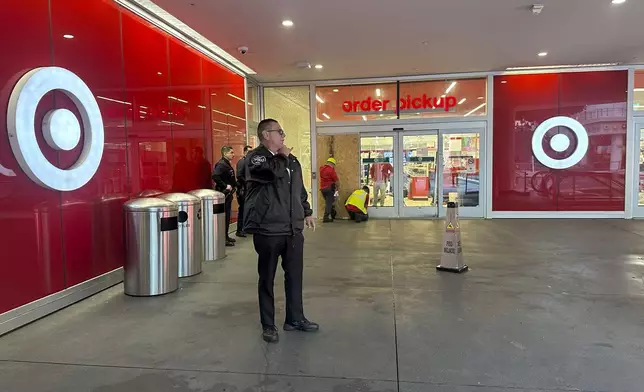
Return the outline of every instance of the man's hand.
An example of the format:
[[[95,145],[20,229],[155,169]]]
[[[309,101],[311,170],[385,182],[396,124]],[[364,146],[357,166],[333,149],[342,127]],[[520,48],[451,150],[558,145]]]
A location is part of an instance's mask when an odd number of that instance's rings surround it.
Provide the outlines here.
[[[290,148],[284,145],[283,147],[278,150],[278,153],[286,157],[288,157],[290,154],[292,150],[292,148]]]
[[[311,216],[309,216],[305,218],[305,221],[306,227],[311,228],[315,231],[316,226],[315,223],[315,219]]]
[[[230,184],[226,186],[226,190],[229,191],[233,190],[232,189],[232,187]]]

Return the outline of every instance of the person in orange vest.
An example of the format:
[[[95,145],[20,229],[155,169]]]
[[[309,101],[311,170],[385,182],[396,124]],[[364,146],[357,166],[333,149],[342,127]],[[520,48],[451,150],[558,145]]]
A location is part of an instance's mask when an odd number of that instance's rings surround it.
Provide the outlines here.
[[[367,209],[369,201],[369,187],[365,186],[363,188],[355,191],[350,195],[345,204],[345,207],[351,219],[356,221],[356,223],[365,222],[368,220],[368,216]]]
[[[326,164],[319,169],[320,177],[320,189],[325,201],[325,210],[323,222],[333,222],[337,213],[335,209],[335,195],[339,188],[338,184],[339,180],[335,169],[336,161],[332,156],[327,160]]]

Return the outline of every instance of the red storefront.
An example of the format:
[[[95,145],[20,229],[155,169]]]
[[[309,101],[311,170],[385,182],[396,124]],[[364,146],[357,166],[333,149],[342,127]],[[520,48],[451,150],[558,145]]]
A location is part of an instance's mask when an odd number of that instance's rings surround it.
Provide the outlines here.
[[[233,145],[239,157],[246,138],[245,77],[225,67],[109,0],[10,0],[0,14],[0,23],[5,37],[0,44],[4,57],[0,67],[0,207],[0,333],[15,326],[16,318],[26,313],[27,321],[97,290],[121,280],[118,270],[124,262],[122,203],[147,190],[185,191],[209,185],[210,172],[223,144]],[[7,130],[7,108],[16,83],[30,71],[40,67],[61,67],[74,73],[89,87],[99,107],[104,127],[104,145],[99,167],[88,183],[76,190],[60,191],[41,186],[25,174],[12,149]],[[38,104],[35,117],[37,145],[48,162],[61,169],[68,169],[81,158],[83,139],[71,150],[53,149],[40,131],[45,115],[53,109],[67,108],[80,119],[78,108],[64,93],[57,91],[46,94]]]

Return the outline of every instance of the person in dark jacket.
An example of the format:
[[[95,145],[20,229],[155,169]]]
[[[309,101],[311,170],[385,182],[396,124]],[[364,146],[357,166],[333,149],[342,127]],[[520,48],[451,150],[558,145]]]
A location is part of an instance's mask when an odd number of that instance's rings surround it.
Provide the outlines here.
[[[243,157],[238,161],[236,169],[237,179],[237,189],[238,211],[237,228],[236,237],[247,237],[243,230],[243,223],[244,201],[246,194],[246,189],[245,191],[246,183],[245,176],[246,166],[246,162],[245,158],[249,151],[252,150],[252,146],[246,145],[243,151]]]
[[[236,241],[229,236],[229,228],[231,217],[231,210],[234,192],[236,185],[236,180],[234,171],[231,162],[234,157],[234,152],[232,147],[228,146],[223,146],[221,150],[222,155],[222,159],[215,165],[213,175],[212,177],[215,183],[215,190],[216,190],[225,194],[225,216],[226,222],[225,226],[226,234],[226,246],[234,246]]]
[[[281,255],[285,279],[286,313],[283,330],[313,332],[319,330],[319,325],[304,318],[302,295],[304,227],[315,228],[311,207],[308,201],[308,194],[303,183],[302,168],[296,157],[291,154],[291,149],[284,145],[285,134],[276,120],[266,119],[259,123],[257,133],[261,145],[246,155],[246,192],[244,219],[244,231],[253,235],[254,246],[258,256],[258,269],[259,277],[258,288],[261,324],[263,329],[263,339],[267,342],[277,342],[279,338],[274,321],[274,280],[279,256]]]

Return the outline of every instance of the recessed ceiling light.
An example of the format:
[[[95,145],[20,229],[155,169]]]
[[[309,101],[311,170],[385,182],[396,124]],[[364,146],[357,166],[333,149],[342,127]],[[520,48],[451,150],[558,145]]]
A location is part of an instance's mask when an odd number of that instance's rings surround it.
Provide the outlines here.
[[[335,93],[339,92],[339,89],[335,88],[337,89],[333,89],[334,94]]]
[[[485,98],[483,96],[479,96],[478,99],[478,100],[482,100]]]
[[[468,99],[466,98],[462,98],[458,103],[459,105],[463,103]]]
[[[70,34],[67,34],[63,35],[63,38],[68,39],[73,39],[74,37],[75,36]]]
[[[157,75],[162,75],[162,72],[157,72]]]
[[[506,84],[508,82],[506,80],[502,80],[501,82],[502,84]]]
[[[378,87],[376,90],[376,96],[379,97],[381,96],[381,91]]]
[[[546,52],[541,52],[537,54],[539,55],[537,56],[543,57],[547,56],[548,53]]]
[[[316,94],[316,99],[319,103],[324,104],[325,102],[320,96]]]
[[[612,4],[622,4],[626,2],[626,0],[612,0]]]
[[[324,66],[320,64],[316,64],[315,67],[317,69],[322,69],[323,67]]]
[[[283,26],[286,27],[293,27],[294,25],[293,21],[289,20],[283,20],[282,23]]]
[[[324,113],[322,114],[326,119],[330,119],[330,116],[328,114]]]

